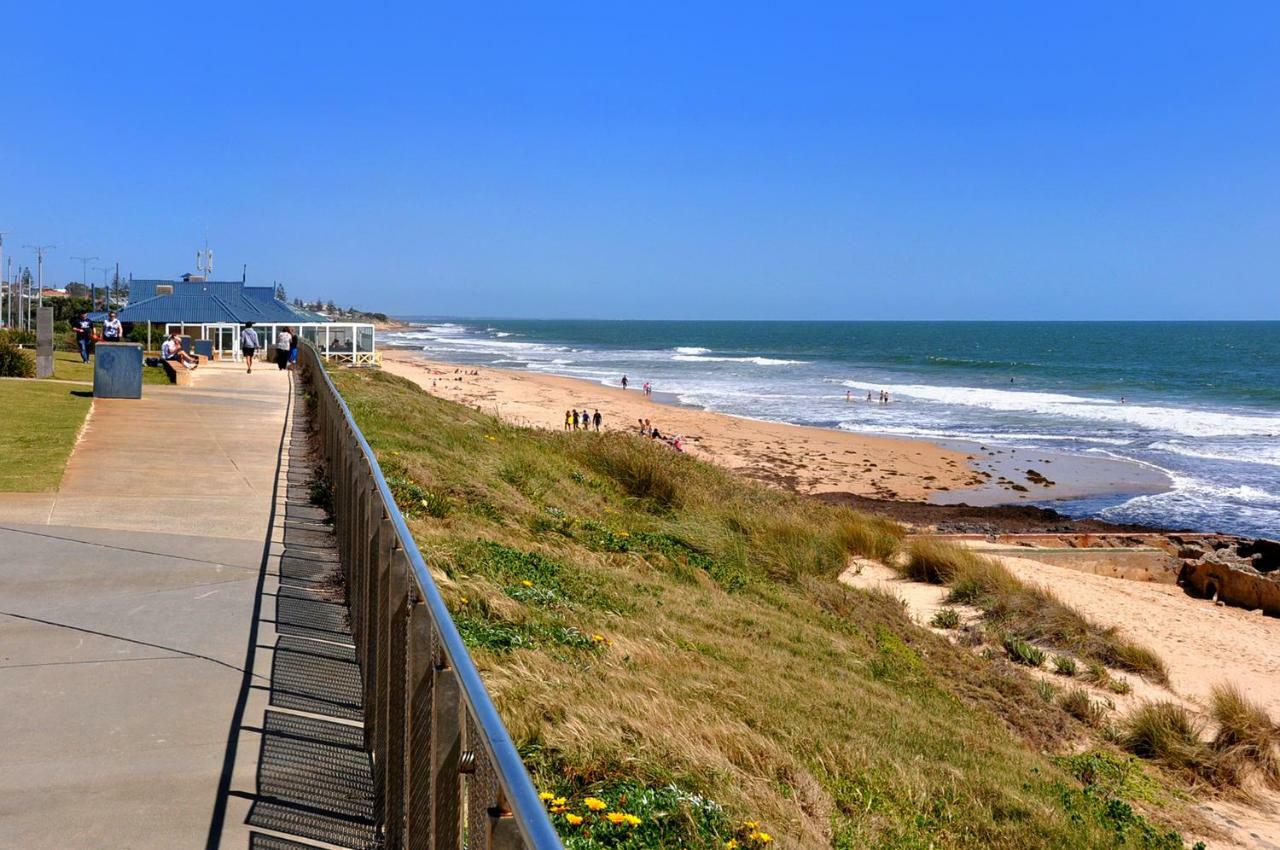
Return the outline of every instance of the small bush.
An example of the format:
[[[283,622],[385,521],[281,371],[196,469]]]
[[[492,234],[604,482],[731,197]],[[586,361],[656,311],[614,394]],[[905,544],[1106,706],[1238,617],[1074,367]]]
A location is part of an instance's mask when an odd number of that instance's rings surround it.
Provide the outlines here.
[[[36,374],[35,363],[29,356],[10,342],[0,340],[0,377],[21,378],[34,378]]]
[[[1052,703],[1057,693],[1057,688],[1049,681],[1038,680],[1034,683],[1033,687],[1038,696],[1046,703]]]
[[[1132,692],[1132,687],[1128,681],[1119,678],[1111,677],[1107,681],[1105,686],[1109,691],[1118,695],[1126,695]]]
[[[1002,638],[1002,644],[1009,658],[1016,663],[1037,668],[1043,664],[1046,655],[1044,651],[1022,639],[1012,635],[1007,635]]]
[[[1121,729],[1121,742],[1125,749],[1140,757],[1160,762],[1168,768],[1202,778],[1213,776],[1213,753],[1201,737],[1202,727],[1185,708],[1172,702],[1164,701],[1155,702],[1149,701],[1139,706],[1123,721]]]
[[[1062,709],[1081,722],[1092,727],[1098,727],[1102,722],[1105,715],[1105,707],[1092,699],[1088,691],[1082,687],[1074,687],[1064,692],[1059,699],[1059,704]]]
[[[845,523],[841,530],[843,547],[847,550],[884,563],[890,562],[900,551],[904,530],[899,524],[883,517],[858,514]]]
[[[1054,672],[1067,677],[1072,677],[1076,675],[1077,671],[1077,665],[1075,659],[1068,656],[1056,655],[1053,660]]]
[[[1212,689],[1210,712],[1218,728],[1211,745],[1223,760],[1237,765],[1239,773],[1249,769],[1256,770],[1264,782],[1272,788],[1280,788],[1280,730],[1263,708],[1250,700],[1236,687],[1231,685],[1218,685]]]
[[[957,629],[961,624],[961,618],[959,612],[953,608],[943,608],[936,612],[930,621],[932,626],[936,628],[947,629]]]

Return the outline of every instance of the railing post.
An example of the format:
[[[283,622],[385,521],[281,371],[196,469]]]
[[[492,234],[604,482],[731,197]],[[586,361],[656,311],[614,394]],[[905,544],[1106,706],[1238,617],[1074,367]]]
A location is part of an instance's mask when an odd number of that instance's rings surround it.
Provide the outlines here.
[[[431,729],[430,779],[432,787],[433,809],[431,850],[457,850],[461,845],[461,802],[462,708],[459,683],[455,672],[442,651],[438,649],[433,683]]]

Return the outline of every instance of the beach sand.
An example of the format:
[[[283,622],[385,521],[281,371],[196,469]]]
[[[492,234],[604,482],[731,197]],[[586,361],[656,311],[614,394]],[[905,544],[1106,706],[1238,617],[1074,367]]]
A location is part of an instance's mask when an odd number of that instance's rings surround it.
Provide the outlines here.
[[[383,370],[410,379],[437,396],[477,407],[516,424],[553,429],[562,429],[566,409],[601,410],[605,429],[639,432],[638,418],[646,418],[664,435],[681,437],[685,451],[752,478],[805,493],[850,492],[875,498],[921,500],[935,494],[980,485],[987,480],[970,468],[966,453],[922,441],[881,437],[756,420],[715,413],[646,398],[639,386],[626,390],[581,380],[532,372],[450,364],[429,360],[412,351],[384,350]]]

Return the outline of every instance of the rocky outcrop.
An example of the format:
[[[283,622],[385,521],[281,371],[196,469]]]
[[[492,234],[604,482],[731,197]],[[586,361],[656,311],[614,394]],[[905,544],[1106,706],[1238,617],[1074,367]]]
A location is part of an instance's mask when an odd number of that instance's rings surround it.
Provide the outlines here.
[[[1271,616],[1280,616],[1280,543],[1268,540],[1248,540],[1223,536],[1205,537],[1170,535],[1169,541],[1178,547],[1178,555],[1183,561],[1177,583],[1192,595],[1251,610],[1259,610]]]

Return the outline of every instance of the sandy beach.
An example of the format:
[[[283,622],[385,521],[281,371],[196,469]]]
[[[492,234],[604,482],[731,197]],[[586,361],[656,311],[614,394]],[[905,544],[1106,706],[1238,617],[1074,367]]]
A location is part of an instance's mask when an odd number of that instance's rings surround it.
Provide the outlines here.
[[[450,364],[426,359],[410,351],[385,350],[382,363],[385,371],[408,378],[436,395],[493,412],[514,423],[552,429],[563,428],[566,409],[601,410],[604,429],[639,431],[638,419],[647,419],[665,435],[680,437],[685,451],[753,478],[806,493],[849,492],[876,498],[922,500],[932,495],[985,484],[987,478],[970,467],[967,453],[921,441],[889,438],[755,420],[709,412],[647,398],[638,386],[627,390],[576,379],[532,372]]]
[[[751,419],[688,407],[659,392],[648,398],[634,383],[628,391],[590,381],[529,371],[447,363],[409,350],[384,349],[384,370],[408,378],[438,396],[494,412],[513,423],[552,429],[563,428],[566,409],[601,410],[604,429],[639,432],[639,419],[647,419],[667,437],[680,437],[683,449],[744,475],[806,494],[845,493],[883,500],[928,501],[935,504],[1001,505],[1074,498],[1093,494],[1158,492],[1168,487],[1168,479],[1149,468],[1119,460],[954,442],[944,444]]]

